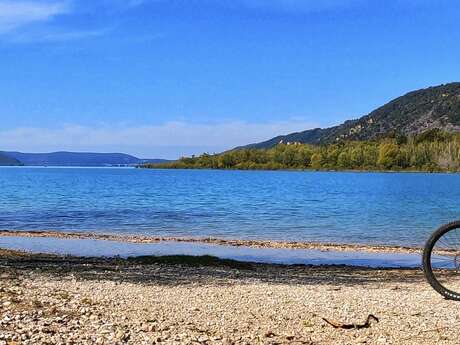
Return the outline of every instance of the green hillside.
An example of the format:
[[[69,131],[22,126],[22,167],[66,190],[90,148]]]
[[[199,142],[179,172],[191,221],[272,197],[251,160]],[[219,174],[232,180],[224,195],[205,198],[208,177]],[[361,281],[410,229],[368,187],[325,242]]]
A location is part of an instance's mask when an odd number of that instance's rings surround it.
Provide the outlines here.
[[[341,170],[386,170],[399,171],[403,170],[414,171],[450,171],[455,172],[460,171],[460,134],[451,134],[434,129],[411,137],[401,136],[371,141],[349,141],[326,145],[294,144],[280,144],[268,149],[258,149],[252,148],[229,151],[221,154],[213,155],[204,154],[197,157],[183,158],[175,162],[164,164],[151,164],[145,165],[146,168],[219,169],[265,169],[269,170],[286,169]]]

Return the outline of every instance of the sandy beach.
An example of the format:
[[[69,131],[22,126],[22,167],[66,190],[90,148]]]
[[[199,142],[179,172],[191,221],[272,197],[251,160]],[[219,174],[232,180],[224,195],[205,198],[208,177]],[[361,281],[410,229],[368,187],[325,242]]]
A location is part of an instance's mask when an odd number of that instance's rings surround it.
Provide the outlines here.
[[[243,263],[207,258],[184,257],[123,259],[81,258],[33,254],[0,250],[0,344],[439,344],[457,344],[460,336],[459,321],[460,303],[445,300],[430,288],[419,269],[374,269],[339,266],[291,266]]]

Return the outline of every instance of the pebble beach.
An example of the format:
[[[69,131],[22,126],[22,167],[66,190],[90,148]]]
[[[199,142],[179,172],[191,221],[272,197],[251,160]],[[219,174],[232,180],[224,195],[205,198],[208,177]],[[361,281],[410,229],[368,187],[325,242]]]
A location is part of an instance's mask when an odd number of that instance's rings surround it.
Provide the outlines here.
[[[196,259],[188,257],[123,259],[88,258],[25,253],[0,249],[0,344],[263,344],[457,344],[460,337],[460,303],[446,300],[434,292],[426,282],[420,269],[376,269],[341,266],[293,266],[245,263],[210,258]]]

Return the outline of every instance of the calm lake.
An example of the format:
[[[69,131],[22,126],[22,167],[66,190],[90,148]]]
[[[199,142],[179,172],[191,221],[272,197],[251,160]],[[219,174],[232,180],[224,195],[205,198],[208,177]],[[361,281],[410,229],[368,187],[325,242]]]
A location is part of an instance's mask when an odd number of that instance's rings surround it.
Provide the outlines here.
[[[209,237],[280,240],[409,245],[421,246],[431,231],[442,223],[460,218],[460,174],[298,172],[183,170],[151,170],[120,168],[20,168],[0,168],[0,229],[78,231],[166,236]]]

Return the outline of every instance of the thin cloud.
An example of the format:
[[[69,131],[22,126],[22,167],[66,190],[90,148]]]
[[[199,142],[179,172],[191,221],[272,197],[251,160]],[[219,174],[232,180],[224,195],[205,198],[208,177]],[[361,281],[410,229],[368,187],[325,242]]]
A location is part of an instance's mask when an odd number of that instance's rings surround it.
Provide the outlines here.
[[[219,152],[237,146],[269,139],[278,135],[315,127],[312,123],[300,120],[292,120],[280,122],[252,123],[238,121],[208,124],[200,124],[175,121],[156,125],[127,127],[123,126],[108,126],[90,127],[78,125],[67,125],[60,128],[22,128],[0,131],[0,150],[39,151],[57,151],[62,150],[85,151],[121,151],[135,154],[146,157],[161,156],[171,158],[176,158],[185,154],[209,152]]]
[[[37,30],[30,32],[19,33],[9,36],[7,40],[12,43],[36,43],[59,42],[63,42],[75,40],[85,39],[99,37],[105,35],[113,29],[110,28],[106,28],[102,29],[94,30],[69,31],[49,30],[41,32]]]
[[[46,22],[59,15],[67,13],[71,10],[67,1],[53,2],[40,2],[24,1],[0,0],[0,34],[4,34],[28,25],[40,22]]]

